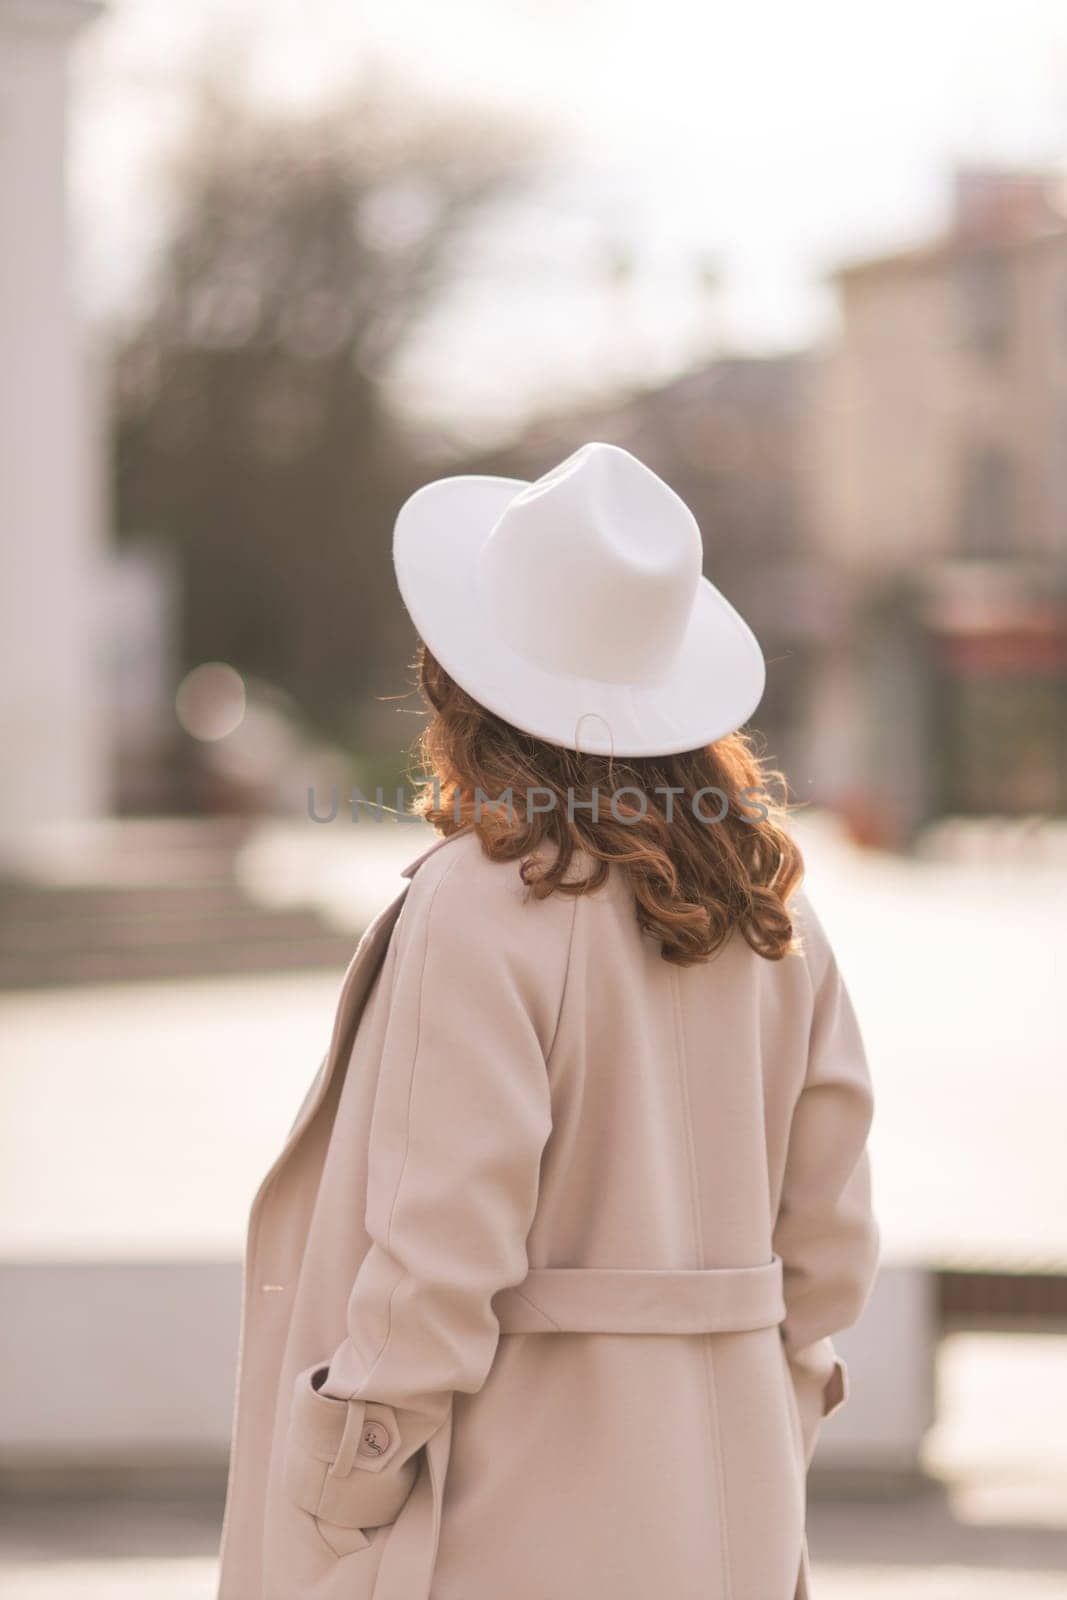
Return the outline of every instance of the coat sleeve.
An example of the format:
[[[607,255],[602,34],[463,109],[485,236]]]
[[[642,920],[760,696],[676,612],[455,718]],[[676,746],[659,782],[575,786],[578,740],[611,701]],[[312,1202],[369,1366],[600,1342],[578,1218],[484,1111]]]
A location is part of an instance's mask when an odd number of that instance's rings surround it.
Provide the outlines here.
[[[552,1125],[547,1063],[561,1001],[565,956],[536,943],[541,907],[521,905],[508,886],[501,906],[483,905],[458,853],[442,877],[428,885],[416,878],[405,909],[369,1141],[366,1225],[371,1244],[355,1279],[347,1310],[347,1337],[326,1363],[300,1374],[304,1409],[321,1415],[318,1457],[296,1454],[290,1486],[299,1503],[327,1520],[360,1530],[393,1521],[414,1485],[420,1449],[449,1417],[454,1392],[475,1393],[486,1382],[500,1329],[490,1303],[499,1290],[520,1283],[528,1270],[526,1242],[537,1204],[541,1155]]]
[[[833,1348],[832,1335],[858,1320],[874,1283],[880,1252],[880,1231],[872,1206],[871,1177],[867,1141],[874,1110],[873,1090],[861,1035],[851,1000],[821,925],[808,906],[802,920],[805,951],[813,989],[807,1073],[792,1116],[781,1197],[774,1235],[774,1249],[783,1262],[786,1315],[781,1327],[798,1403],[806,1463],[812,1462],[821,1422],[848,1399],[847,1365]]]

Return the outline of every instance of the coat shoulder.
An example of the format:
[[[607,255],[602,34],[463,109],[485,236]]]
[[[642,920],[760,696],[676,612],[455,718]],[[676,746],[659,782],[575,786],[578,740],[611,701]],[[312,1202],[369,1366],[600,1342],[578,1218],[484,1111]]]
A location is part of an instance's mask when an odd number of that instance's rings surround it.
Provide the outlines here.
[[[408,924],[431,918],[434,928],[448,934],[463,929],[467,937],[500,948],[568,941],[574,914],[573,897],[554,895],[538,900],[522,880],[520,860],[494,862],[485,852],[476,833],[466,832],[449,837],[416,868],[407,894],[405,911]]]
[[[813,986],[817,988],[836,965],[833,948],[822,920],[806,888],[800,888],[791,899],[789,907],[799,948],[798,953],[808,969]]]
[[[486,857],[476,835],[455,835],[418,866],[406,895],[397,930],[400,962],[412,959],[422,971],[424,999],[432,1005],[463,1005],[474,1027],[478,1018],[498,1013],[501,1006],[516,1006],[527,1016],[546,1052],[554,1039],[569,969],[575,901],[557,894],[538,901],[522,881],[520,861],[497,863]]]

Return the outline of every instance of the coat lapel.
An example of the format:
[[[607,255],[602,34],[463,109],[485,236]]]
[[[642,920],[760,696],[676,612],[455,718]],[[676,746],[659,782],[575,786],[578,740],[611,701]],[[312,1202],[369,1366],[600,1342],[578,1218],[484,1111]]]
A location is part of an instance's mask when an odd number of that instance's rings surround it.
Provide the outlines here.
[[[342,1056],[345,1043],[350,1040],[365,999],[380,965],[407,892],[406,884],[397,896],[384,908],[364,932],[344,976],[335,1015],[331,1040],[326,1053],[291,1126],[283,1147],[263,1179],[252,1203],[249,1219],[250,1228],[254,1223],[269,1189],[295,1149],[324,1100]]]
[[[350,1047],[363,1005],[383,958],[410,885],[406,884],[368,927],[361,938],[343,979],[328,1050],[288,1133],[284,1146],[264,1178],[252,1203],[250,1220],[255,1218],[265,1194],[287,1161],[324,1100],[338,1068]],[[423,862],[462,833],[469,831],[469,825],[452,834],[434,841],[402,870],[401,876],[410,881]]]
[[[281,1159],[307,1126],[324,1097],[340,1059],[344,1043],[348,1039],[384,953],[407,892],[406,884],[366,929],[345,973],[335,1014],[330,1043],[326,1054],[292,1125]]]

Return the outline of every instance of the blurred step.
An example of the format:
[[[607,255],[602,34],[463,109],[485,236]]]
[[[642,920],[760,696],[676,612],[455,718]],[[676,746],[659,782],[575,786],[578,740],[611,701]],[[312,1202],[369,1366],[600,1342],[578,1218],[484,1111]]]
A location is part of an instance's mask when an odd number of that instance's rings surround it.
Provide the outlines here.
[[[23,863],[0,878],[0,990],[199,976],[344,968],[356,943],[351,932],[334,929],[315,908],[296,905],[273,907],[256,902],[236,879],[237,854],[248,835],[247,825],[211,822],[122,824],[94,836],[86,847],[65,859]]]

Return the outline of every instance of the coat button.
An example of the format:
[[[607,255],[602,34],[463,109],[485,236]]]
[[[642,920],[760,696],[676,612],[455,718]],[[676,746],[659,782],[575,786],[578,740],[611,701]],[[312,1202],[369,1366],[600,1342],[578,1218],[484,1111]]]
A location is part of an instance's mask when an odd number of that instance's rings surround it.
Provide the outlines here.
[[[374,1420],[367,1423],[364,1428],[357,1454],[365,1458],[378,1458],[387,1452],[391,1443],[391,1437],[389,1431],[381,1422]]]

